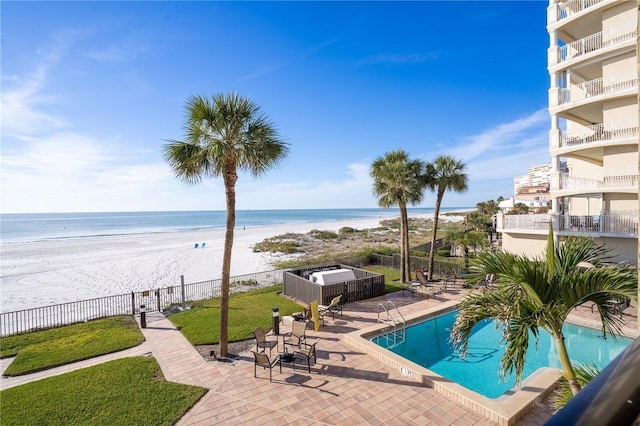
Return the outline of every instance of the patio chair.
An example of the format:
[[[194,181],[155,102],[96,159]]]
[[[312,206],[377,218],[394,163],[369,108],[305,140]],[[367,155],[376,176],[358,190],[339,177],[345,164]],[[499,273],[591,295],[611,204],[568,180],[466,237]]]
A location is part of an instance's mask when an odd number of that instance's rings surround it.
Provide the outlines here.
[[[256,340],[256,350],[264,353],[266,348],[269,348],[271,354],[273,347],[277,347],[277,340],[273,341],[267,340],[264,332],[261,327],[258,327],[252,331],[254,335]]]
[[[312,344],[304,344],[307,348],[303,350],[298,350],[293,352],[294,355],[293,368],[295,371],[295,365],[296,359],[302,360],[307,362],[308,370],[309,374],[311,372],[310,367],[311,359],[314,358],[314,363],[317,362],[316,351],[316,341]]]
[[[421,269],[416,269],[415,274],[418,281],[424,286],[429,286],[429,283],[424,274],[424,271]]]
[[[332,299],[330,305],[318,305],[319,313],[323,316],[327,313],[332,313],[332,319],[335,319],[335,313],[340,311],[340,316],[342,316],[342,307],[339,305],[342,295],[339,295]]]
[[[276,364],[280,364],[280,372],[282,372],[282,366],[280,362],[280,357],[276,356],[272,361],[265,352],[260,352],[252,351],[254,358],[254,377],[257,377],[257,367],[260,366],[264,368],[269,368],[269,377],[270,383],[272,380],[272,369]]]
[[[487,288],[492,287],[495,285],[496,281],[496,274],[488,274],[478,282],[478,285]]]
[[[300,348],[302,343],[303,345],[306,339],[306,335],[305,335],[307,323],[302,321],[293,321],[292,325],[291,332],[283,334],[283,343],[284,351],[286,352],[287,345],[294,346]]]

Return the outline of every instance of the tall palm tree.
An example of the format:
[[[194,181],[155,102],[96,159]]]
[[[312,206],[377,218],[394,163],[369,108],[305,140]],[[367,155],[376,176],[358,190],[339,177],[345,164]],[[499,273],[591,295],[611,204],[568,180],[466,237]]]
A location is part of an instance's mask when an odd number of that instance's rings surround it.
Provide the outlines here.
[[[445,191],[450,190],[458,192],[463,192],[467,190],[468,186],[468,177],[465,172],[465,164],[451,156],[445,155],[440,155],[435,159],[433,163],[427,163],[426,168],[425,183],[432,191],[436,191],[436,201],[434,215],[434,225],[429,256],[428,280],[432,280],[433,276],[435,249],[440,208]]]
[[[525,364],[525,358],[531,332],[537,341],[540,328],[553,336],[562,369],[574,395],[581,390],[566,347],[562,327],[568,315],[575,307],[588,302],[595,303],[600,314],[603,333],[620,334],[622,322],[611,297],[623,297],[636,298],[637,276],[634,268],[606,263],[609,251],[586,238],[570,238],[562,245],[554,248],[552,232],[546,259],[530,260],[522,256],[499,251],[485,251],[477,257],[485,273],[496,273],[499,277],[497,288],[482,292],[473,292],[463,300],[451,334],[452,341],[462,353],[466,353],[468,343],[473,327],[484,319],[493,318],[503,326],[503,339],[506,345],[505,353],[501,361],[500,372],[502,376],[515,372],[517,382],[521,380]],[[587,269],[581,268],[581,262],[588,262],[595,267]]]
[[[222,177],[225,186],[226,206],[226,229],[224,247],[221,284],[220,355],[224,357],[228,355],[228,318],[231,258],[235,224],[236,185],[239,170],[248,172],[256,178],[283,160],[288,151],[287,145],[281,140],[275,127],[252,101],[235,93],[214,95],[210,98],[199,96],[193,96],[186,102],[185,141],[170,140],[163,148],[164,155],[177,177],[190,184],[199,183],[205,177]]]
[[[400,211],[401,250],[401,282],[410,282],[408,221],[407,204],[415,205],[422,201],[424,185],[422,178],[424,163],[419,160],[410,160],[408,154],[402,150],[396,150],[387,153],[373,162],[370,169],[370,175],[373,180],[373,193],[378,199],[378,205],[382,208],[389,208],[393,206],[398,206]]]

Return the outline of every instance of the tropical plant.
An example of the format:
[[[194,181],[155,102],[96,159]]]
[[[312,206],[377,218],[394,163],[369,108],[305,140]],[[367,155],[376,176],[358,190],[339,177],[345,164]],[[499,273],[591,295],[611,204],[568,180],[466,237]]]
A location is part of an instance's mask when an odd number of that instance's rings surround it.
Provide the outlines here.
[[[465,168],[465,164],[451,156],[445,155],[440,155],[435,159],[433,163],[427,163],[424,178],[424,182],[432,191],[436,191],[436,201],[434,213],[434,224],[431,242],[431,248],[429,256],[428,275],[429,280],[433,280],[433,272],[435,252],[434,248],[436,243],[439,215],[440,208],[445,191],[450,190],[457,192],[465,192],[468,188],[468,176],[464,172]]]
[[[378,199],[378,205],[385,209],[394,206],[398,206],[400,211],[400,228],[401,240],[400,244],[401,266],[401,282],[410,282],[408,217],[407,212],[407,204],[415,205],[422,201],[424,185],[423,180],[424,163],[419,160],[411,160],[406,152],[402,150],[396,150],[387,153],[373,162],[370,169],[370,175],[373,180],[373,193]]]
[[[492,318],[502,326],[503,340],[506,345],[505,353],[501,361],[500,372],[502,377],[515,372],[517,382],[521,381],[531,332],[536,342],[541,329],[552,335],[564,374],[574,395],[581,389],[567,351],[562,327],[569,313],[576,307],[588,302],[594,303],[600,315],[603,333],[620,334],[622,323],[615,306],[611,301],[613,297],[637,298],[637,275],[635,269],[620,264],[609,264],[609,250],[584,237],[571,237],[557,247],[553,244],[553,234],[550,229],[548,246],[545,259],[530,260],[525,257],[500,251],[486,251],[479,254],[478,259],[483,272],[497,274],[499,278],[496,289],[480,292],[473,292],[463,299],[460,310],[451,334],[451,340],[464,356],[474,326],[484,319]],[[588,269],[582,268],[586,261],[593,266]]]
[[[576,379],[582,388],[600,373],[600,368],[591,362],[590,364],[579,364],[574,367],[576,375]],[[564,407],[574,396],[567,380],[563,379],[560,383],[559,387],[554,391],[552,399],[554,407],[557,409]]]
[[[444,239],[454,245],[462,246],[465,260],[465,271],[468,271],[469,267],[469,249],[476,249],[488,246],[489,244],[487,232],[472,230],[468,231],[462,230],[449,230],[445,235]]]
[[[515,204],[513,208],[509,211],[509,214],[520,215],[529,213],[529,207],[524,203],[520,202]]]
[[[223,177],[226,201],[226,228],[223,257],[221,284],[220,323],[220,352],[223,357],[228,355],[228,319],[231,257],[235,224],[236,185],[239,170],[248,172],[256,178],[283,160],[288,151],[287,144],[281,140],[275,127],[252,101],[235,93],[213,95],[210,99],[200,96],[193,96],[188,99],[186,107],[185,141],[169,140],[163,149],[164,155],[178,178],[190,184],[199,183],[205,177]]]

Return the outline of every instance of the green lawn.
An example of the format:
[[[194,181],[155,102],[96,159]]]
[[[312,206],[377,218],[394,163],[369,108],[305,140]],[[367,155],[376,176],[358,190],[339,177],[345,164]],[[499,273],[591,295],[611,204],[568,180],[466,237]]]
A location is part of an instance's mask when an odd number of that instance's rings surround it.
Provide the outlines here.
[[[206,389],[198,387],[166,382],[158,365],[154,358],[146,357],[131,357],[116,360],[106,363],[0,391],[0,425],[172,425],[206,393]]]
[[[389,293],[402,290],[403,285],[400,281],[400,271],[390,268],[379,266],[371,265],[363,267],[363,269],[385,275],[385,293]]]
[[[274,286],[244,293],[240,293],[232,296],[229,303],[229,341],[232,342],[245,340],[253,337],[252,331],[257,327],[262,327],[265,331],[271,329],[272,323],[272,307],[279,307],[280,316],[290,315],[295,312],[302,312],[302,307],[294,302],[278,295],[282,290],[282,286]],[[211,344],[219,343],[220,313],[219,307],[220,303],[219,299],[194,302],[191,309],[170,315],[169,318],[174,324],[193,345]]]
[[[72,325],[24,334],[4,337],[0,341],[1,350],[0,354],[1,358],[17,356],[3,374],[9,376],[21,375],[55,367],[90,358],[131,348],[143,342],[144,338],[132,316],[116,316]]]

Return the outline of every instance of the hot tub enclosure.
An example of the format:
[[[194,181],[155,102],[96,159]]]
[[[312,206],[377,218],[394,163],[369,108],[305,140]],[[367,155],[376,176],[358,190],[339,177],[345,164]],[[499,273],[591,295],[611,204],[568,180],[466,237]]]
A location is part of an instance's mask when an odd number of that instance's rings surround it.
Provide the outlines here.
[[[328,305],[335,296],[342,295],[341,303],[349,303],[385,295],[385,279],[383,274],[373,272],[346,265],[327,265],[323,266],[288,271],[283,274],[283,294],[307,303],[317,299],[320,304]]]

